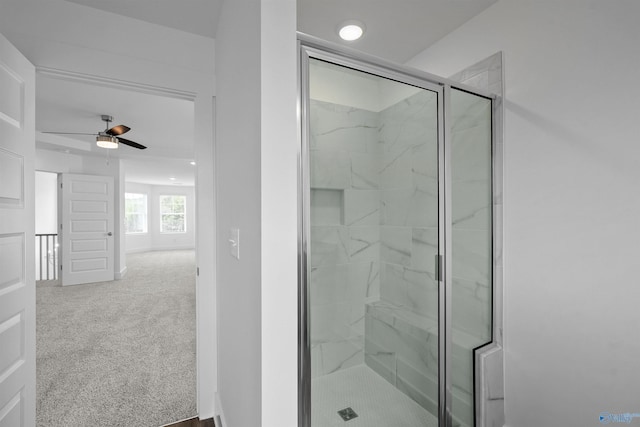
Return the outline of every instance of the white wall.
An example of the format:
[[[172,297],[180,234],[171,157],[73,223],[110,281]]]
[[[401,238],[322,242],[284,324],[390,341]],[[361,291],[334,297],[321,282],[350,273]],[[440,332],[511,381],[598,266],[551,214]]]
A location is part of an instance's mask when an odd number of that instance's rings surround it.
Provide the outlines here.
[[[380,112],[422,90],[409,85],[401,85],[396,82],[374,76],[364,75],[360,72],[318,61],[311,64],[313,69],[309,77],[309,90],[310,98],[320,101],[349,106],[375,112]]]
[[[0,4],[0,27],[3,34],[37,67],[47,67],[163,87],[198,92],[205,87],[210,90],[213,80],[214,39],[208,38],[61,0],[3,0]]]
[[[297,363],[297,291],[296,168],[297,143],[296,132],[296,81],[295,0],[236,0],[224,2],[216,43],[216,77],[217,81],[216,134],[217,212],[218,348],[218,397],[225,427],[292,426],[297,424]],[[240,259],[236,260],[229,253],[228,233],[231,228],[240,228]]]
[[[147,233],[133,234],[125,234],[126,248],[126,253],[164,250],[185,249],[193,249],[195,245],[195,194],[194,187],[188,186],[160,186],[126,182],[124,190],[128,193],[139,193],[147,195]],[[159,199],[160,195],[186,195],[186,233],[160,233],[160,218]]]
[[[637,304],[640,299],[638,249],[640,200],[637,196],[640,150],[638,120],[640,116],[640,88],[635,70],[640,69],[640,55],[638,50],[640,3],[630,0],[611,2],[576,0],[502,0],[413,59],[410,64],[445,77],[500,50],[504,50],[506,83],[504,224],[505,292],[504,308],[506,405],[506,425],[518,427],[598,425],[599,412],[638,412],[640,342],[636,338],[640,315]]]
[[[218,387],[219,408],[224,427],[243,427],[260,426],[261,406],[261,355],[260,205],[260,0],[240,0],[223,3],[216,40],[216,80],[217,84],[216,113],[216,160],[218,198],[217,233]],[[228,234],[231,227],[240,228],[240,259],[236,260],[229,255]],[[240,38],[237,29],[240,25],[244,30]]]
[[[82,156],[64,153],[57,151],[37,149],[36,152],[36,170],[55,173],[83,173],[84,169]]]
[[[201,419],[211,418],[218,413],[215,406],[215,394],[217,390],[217,351],[216,272],[216,188],[214,164],[215,149],[214,132],[214,99],[212,94],[202,93],[196,99],[194,104],[195,120],[194,134],[195,138],[194,158],[198,159],[196,166],[196,228],[196,258],[197,266],[196,287],[197,293],[196,302],[197,330],[198,412]]]
[[[261,248],[262,290],[262,427],[296,426],[298,417],[297,408],[298,391],[297,380],[298,339],[297,228],[292,225],[297,223],[298,200],[297,193],[297,166],[299,146],[297,119],[297,75],[296,0],[262,0],[261,33],[261,200],[262,230]]]
[[[35,171],[35,230],[36,234],[57,234],[57,174],[39,171]]]

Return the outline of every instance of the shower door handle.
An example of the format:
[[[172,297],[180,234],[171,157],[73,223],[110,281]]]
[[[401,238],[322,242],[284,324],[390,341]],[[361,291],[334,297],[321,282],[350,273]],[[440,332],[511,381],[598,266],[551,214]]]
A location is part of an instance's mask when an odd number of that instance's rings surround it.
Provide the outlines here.
[[[440,282],[443,281],[443,273],[442,275],[443,269],[443,259],[442,255],[437,254],[436,256],[435,254],[435,274],[436,280]]]

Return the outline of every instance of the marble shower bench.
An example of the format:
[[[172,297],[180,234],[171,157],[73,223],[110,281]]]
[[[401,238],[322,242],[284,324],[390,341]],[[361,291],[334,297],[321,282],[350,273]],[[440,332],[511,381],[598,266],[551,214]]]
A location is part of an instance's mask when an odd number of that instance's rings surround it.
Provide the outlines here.
[[[416,313],[406,308],[396,306],[384,301],[378,301],[366,304],[365,323],[365,364],[429,412],[437,416],[438,410],[438,325],[436,320]],[[452,344],[452,389],[454,412],[462,414],[472,414],[471,402],[472,396],[472,349],[476,347],[477,339],[471,335],[458,331],[453,331]],[[474,424],[468,415],[462,419],[454,418],[454,426],[469,426]]]

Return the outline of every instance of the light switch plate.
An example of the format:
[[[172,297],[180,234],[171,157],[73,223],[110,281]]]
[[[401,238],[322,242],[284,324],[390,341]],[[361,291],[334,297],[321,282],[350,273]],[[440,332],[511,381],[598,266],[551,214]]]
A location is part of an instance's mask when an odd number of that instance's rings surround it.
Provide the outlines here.
[[[237,228],[231,228],[229,232],[229,239],[228,239],[230,247],[230,252],[232,256],[239,260],[239,244],[240,246],[239,237],[239,229]]]

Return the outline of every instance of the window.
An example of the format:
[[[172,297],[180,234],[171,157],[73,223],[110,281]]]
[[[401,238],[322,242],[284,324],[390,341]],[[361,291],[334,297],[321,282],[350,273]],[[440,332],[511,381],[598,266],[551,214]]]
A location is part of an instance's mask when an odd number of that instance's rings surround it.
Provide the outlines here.
[[[125,234],[143,233],[147,233],[147,194],[125,193]]]
[[[164,195],[160,197],[160,231],[163,233],[186,233],[186,196],[180,195]]]

